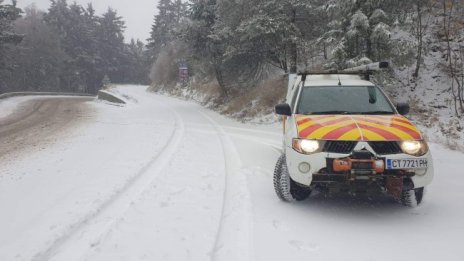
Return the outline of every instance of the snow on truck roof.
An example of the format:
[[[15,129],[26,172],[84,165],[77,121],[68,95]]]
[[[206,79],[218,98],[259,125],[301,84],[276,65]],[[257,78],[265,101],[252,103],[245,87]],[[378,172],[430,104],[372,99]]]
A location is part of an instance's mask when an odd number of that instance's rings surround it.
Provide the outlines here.
[[[289,76],[289,90],[294,89],[295,85],[299,80],[300,84],[303,80],[305,87],[318,86],[376,86],[368,80],[371,75],[376,72],[389,67],[389,63],[385,61],[383,62],[379,62],[367,64],[341,70],[322,70],[318,71],[310,70],[303,71]]]
[[[371,82],[361,79],[359,75],[334,74],[326,74],[322,75],[311,75],[307,77],[305,83],[305,87],[318,86],[339,86],[340,82],[342,84],[340,86],[373,86],[375,85]]]

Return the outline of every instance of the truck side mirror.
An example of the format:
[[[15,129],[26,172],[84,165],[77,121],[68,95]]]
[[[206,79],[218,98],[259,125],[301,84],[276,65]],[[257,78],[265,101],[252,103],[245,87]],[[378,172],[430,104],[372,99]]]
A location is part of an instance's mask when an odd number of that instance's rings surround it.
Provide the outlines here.
[[[396,106],[397,111],[402,115],[407,115],[409,112],[410,111],[410,107],[408,103],[398,103]]]
[[[286,116],[290,116],[292,115],[292,111],[290,105],[288,104],[280,104],[275,106],[275,110],[276,114]]]

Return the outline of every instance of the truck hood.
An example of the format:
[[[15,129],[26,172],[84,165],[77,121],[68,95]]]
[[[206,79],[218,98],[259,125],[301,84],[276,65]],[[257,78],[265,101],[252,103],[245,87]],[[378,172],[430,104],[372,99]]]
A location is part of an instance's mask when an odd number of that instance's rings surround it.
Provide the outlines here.
[[[297,126],[299,138],[305,139],[324,140],[370,141],[392,141],[415,140],[422,140],[423,138],[419,130],[409,120],[402,116],[398,115],[320,115],[314,116],[300,115],[296,115],[295,119]]]

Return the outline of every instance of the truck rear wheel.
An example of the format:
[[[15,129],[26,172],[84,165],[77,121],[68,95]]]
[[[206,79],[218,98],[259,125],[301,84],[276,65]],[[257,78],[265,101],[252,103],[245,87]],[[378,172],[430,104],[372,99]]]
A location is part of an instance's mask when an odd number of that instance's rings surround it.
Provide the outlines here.
[[[285,156],[283,153],[279,158],[276,164],[274,172],[274,188],[277,195],[280,199],[287,202],[298,201],[302,201],[306,199],[310,196],[311,192],[311,188],[302,187],[292,180],[289,174]]]

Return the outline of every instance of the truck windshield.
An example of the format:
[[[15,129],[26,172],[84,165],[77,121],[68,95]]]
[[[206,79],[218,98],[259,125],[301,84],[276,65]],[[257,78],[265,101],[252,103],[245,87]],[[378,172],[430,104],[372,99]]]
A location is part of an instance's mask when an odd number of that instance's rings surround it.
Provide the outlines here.
[[[380,91],[378,87],[372,86],[322,86],[320,87],[305,87],[302,91],[299,101],[297,110],[297,114],[313,115],[334,114],[370,114],[374,115],[391,114],[395,114],[395,110],[384,94]]]

